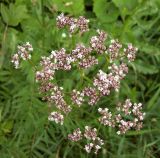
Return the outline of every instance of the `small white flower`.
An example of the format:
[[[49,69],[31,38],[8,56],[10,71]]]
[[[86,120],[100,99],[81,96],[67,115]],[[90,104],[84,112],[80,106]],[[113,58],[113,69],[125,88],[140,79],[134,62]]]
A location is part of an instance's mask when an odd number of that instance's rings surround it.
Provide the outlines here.
[[[122,133],[119,131],[117,131],[117,134],[120,135]]]
[[[67,37],[66,33],[62,33],[62,38],[66,38]]]

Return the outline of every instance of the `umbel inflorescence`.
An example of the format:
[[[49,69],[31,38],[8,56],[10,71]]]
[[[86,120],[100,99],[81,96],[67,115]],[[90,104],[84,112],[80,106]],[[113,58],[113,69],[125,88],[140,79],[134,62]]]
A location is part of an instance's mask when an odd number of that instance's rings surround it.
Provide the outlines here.
[[[36,72],[35,76],[36,80],[39,84],[39,91],[43,96],[43,100],[47,101],[49,106],[53,105],[58,109],[50,113],[48,117],[48,121],[53,121],[58,124],[63,125],[64,119],[68,117],[67,114],[71,112],[73,106],[81,107],[82,105],[87,104],[94,107],[101,98],[102,97],[110,95],[111,91],[119,91],[120,87],[121,80],[123,80],[128,72],[128,63],[134,61],[136,56],[137,49],[132,44],[128,44],[126,48],[116,39],[109,39],[108,35],[102,30],[97,30],[97,34],[89,39],[89,45],[87,46],[82,43],[77,43],[74,49],[69,52],[64,48],[57,50],[51,51],[50,55],[41,57],[39,68]],[[126,99],[123,103],[118,103],[114,112],[114,114],[107,108],[98,108],[97,112],[101,116],[97,119],[102,125],[115,128],[117,130],[117,134],[125,134],[128,130],[132,129],[141,130],[145,113],[142,112],[142,103],[132,103],[130,99]],[[70,106],[65,100],[65,94],[63,88],[57,85],[55,78],[55,73],[60,70],[63,71],[72,71],[72,68],[76,68],[80,70],[88,69],[99,64],[97,56],[101,56],[110,60],[109,65],[107,73],[100,69],[96,74],[92,81],[92,83],[80,90],[78,89],[73,89],[69,94],[71,102]],[[79,127],[73,131],[73,133],[68,135],[68,139],[74,142],[80,141],[82,139],[86,139],[88,143],[84,148],[89,154],[92,150],[96,154],[104,143],[102,139],[98,137],[97,129],[86,125],[84,130],[82,132]],[[65,16],[62,12],[56,19],[58,28],[62,28],[65,27],[69,29],[69,33],[72,34],[80,33],[81,37],[86,31],[90,31],[88,26],[89,20],[88,20],[81,16],[77,19],[69,16]],[[32,45],[28,42],[22,46],[18,46],[18,52],[12,56],[12,61],[15,66],[15,68],[19,68],[20,60],[30,60],[31,56],[30,52],[33,51]],[[108,37],[109,45],[105,44]],[[71,36],[67,37],[70,38]]]

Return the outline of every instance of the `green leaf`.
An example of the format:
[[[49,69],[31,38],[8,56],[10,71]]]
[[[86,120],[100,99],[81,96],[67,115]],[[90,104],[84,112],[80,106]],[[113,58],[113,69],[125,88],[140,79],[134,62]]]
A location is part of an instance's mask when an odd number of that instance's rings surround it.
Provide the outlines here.
[[[137,71],[143,74],[154,74],[158,72],[159,70],[156,66],[152,65],[150,65],[150,64],[145,62],[141,60],[137,60],[134,62],[134,66],[135,66]]]
[[[152,97],[149,101],[147,105],[148,110],[149,109],[155,105],[156,105],[157,100],[158,101],[160,94],[160,88],[159,88]]]
[[[98,19],[104,23],[108,23],[116,21],[119,14],[119,13],[118,9],[114,6],[114,4],[110,2],[106,2],[106,0],[94,0],[93,10],[96,15]]]
[[[67,91],[71,91],[71,90],[73,86],[73,80],[69,79],[66,79],[63,85],[64,89]]]
[[[84,0],[62,0],[64,1],[56,0],[52,0],[52,4],[51,2],[49,3],[55,6],[53,7],[55,7],[57,11],[65,12],[76,15],[82,15],[84,11]]]
[[[153,133],[159,133],[160,131],[159,129],[153,129],[149,130],[145,130],[135,131],[130,131],[125,135],[132,136],[137,135],[141,135]]]
[[[9,8],[8,8],[2,4],[1,7],[1,9],[2,17],[6,24],[13,26],[17,26],[18,24],[19,23],[24,19],[27,17],[27,13],[26,6],[24,5],[15,5],[11,3],[10,2]]]
[[[127,11],[130,11],[136,7],[138,3],[138,0],[112,0],[115,5],[122,11],[122,10],[127,9]]]
[[[9,22],[9,10],[7,8],[4,4],[1,4],[1,11],[2,17],[5,23],[8,24]]]
[[[2,119],[2,112],[3,108],[1,106],[0,109],[0,123]]]
[[[1,127],[3,131],[5,134],[10,133],[13,127],[13,121],[5,121],[7,122],[3,122]]]
[[[144,5],[139,9],[135,12],[134,20],[136,21],[139,26],[146,30],[150,29],[159,19],[160,17],[159,10],[156,4],[154,3],[149,3],[149,1],[146,1],[146,4]]]

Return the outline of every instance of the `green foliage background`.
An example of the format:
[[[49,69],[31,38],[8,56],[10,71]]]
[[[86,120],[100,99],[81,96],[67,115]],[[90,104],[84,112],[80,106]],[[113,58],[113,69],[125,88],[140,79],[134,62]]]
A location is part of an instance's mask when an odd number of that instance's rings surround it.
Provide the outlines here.
[[[160,158],[160,0],[1,0],[0,3],[0,158],[76,158],[96,157],[93,154],[87,155],[83,149],[84,142],[78,143],[71,143],[66,138],[68,133],[78,127],[82,128],[87,124],[98,128],[100,123],[96,120],[98,116],[96,111],[99,106],[104,107],[114,108],[115,103],[129,97],[135,102],[143,102],[146,115],[144,123],[144,128],[140,131],[131,131],[123,136],[117,136],[115,130],[104,126],[100,128],[100,135],[106,142],[103,148],[97,157],[102,158]],[[52,49],[60,49],[62,46],[70,50],[70,42],[69,38],[64,39],[61,35],[67,30],[57,30],[55,23],[55,17],[62,12],[75,16],[83,15],[90,19],[90,24],[91,32],[85,35],[82,40],[86,42],[88,38],[98,28],[103,29],[115,38],[118,38],[122,43],[126,43],[130,42],[139,48],[136,61],[129,65],[130,69],[128,76],[123,82],[119,93],[114,93],[109,97],[104,98],[94,107],[85,106],[80,109],[76,108],[65,122],[64,126],[60,126],[48,121],[48,109],[46,103],[41,101],[39,94],[37,92],[37,86],[34,81],[34,72],[31,65],[26,62],[22,63],[22,68],[16,71],[10,61],[12,56],[16,51],[16,46],[27,41],[33,44],[34,49],[33,58],[33,63],[38,64],[41,56],[48,55]],[[71,74],[59,72],[58,77],[66,80],[60,82],[66,91],[71,90],[74,86],[79,84],[79,75],[76,70]],[[96,72],[94,68],[91,72],[86,72],[91,79]],[[68,2],[72,2],[72,5],[64,6]],[[102,59],[100,66],[105,62]]]

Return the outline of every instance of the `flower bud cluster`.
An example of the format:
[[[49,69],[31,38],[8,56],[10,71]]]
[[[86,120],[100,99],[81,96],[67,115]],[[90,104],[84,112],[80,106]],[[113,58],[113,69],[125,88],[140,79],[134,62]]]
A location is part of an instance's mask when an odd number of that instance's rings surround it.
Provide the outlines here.
[[[76,61],[86,58],[92,51],[92,49],[90,47],[88,48],[85,47],[84,44],[77,44],[75,49],[73,51],[72,49],[71,55],[74,60],[75,61]]]
[[[120,87],[120,80],[122,80],[128,71],[128,68],[126,64],[122,63],[122,64],[118,66],[114,64],[110,67],[111,71],[109,74],[107,74],[101,70],[99,70],[98,74],[97,72],[97,76],[94,79],[94,83],[93,83],[101,93],[103,95],[109,95],[111,90],[112,89],[116,89],[114,90],[118,91]]]
[[[71,98],[72,102],[80,107],[84,101],[84,93],[76,90],[74,89],[71,94]]]
[[[90,153],[92,150],[93,149],[95,154],[97,154],[99,150],[100,150],[102,145],[104,145],[104,141],[98,137],[97,137],[95,141],[94,140],[94,144],[93,142],[86,144],[84,149],[85,149],[87,153]]]
[[[111,40],[111,44],[109,45],[108,50],[110,57],[110,58],[112,62],[115,58],[116,60],[119,55],[119,51],[122,47],[122,43],[121,45],[120,42],[117,40]]]
[[[118,81],[120,79],[121,80],[125,77],[128,72],[128,67],[125,63],[121,63],[118,67],[116,64],[112,64],[112,66],[108,68],[110,69],[112,74],[114,74]]]
[[[110,90],[113,83],[114,80],[115,82],[114,77],[112,77],[110,74],[108,75],[104,72],[101,70],[100,69],[96,76],[93,83],[94,86],[98,88],[97,89],[103,94],[101,95],[108,95],[110,94]],[[111,81],[111,76],[112,78],[112,79]]]
[[[52,91],[52,90],[55,86],[53,83],[49,82],[42,82],[40,87],[39,90],[41,93],[48,93]],[[45,99],[44,98],[44,100],[45,100]]]
[[[39,82],[45,81],[52,80],[54,76],[56,67],[55,63],[52,62],[50,57],[42,57],[40,62],[41,68],[42,66],[41,71],[37,71],[36,74],[36,81],[41,81]]]
[[[64,97],[62,92],[63,88],[62,87],[58,87],[58,86],[50,82],[42,82],[39,91],[40,89],[40,92],[44,94],[43,99],[43,100],[47,100],[50,104],[53,104],[54,102],[55,107],[61,111],[62,112],[66,114],[70,112],[71,111],[71,107],[65,102]],[[56,123],[60,123],[62,124],[64,119],[63,115],[60,113],[53,113],[52,117],[53,119],[51,120],[51,114],[48,118],[49,120],[53,121],[57,122]],[[57,117],[57,121],[56,120]]]
[[[77,20],[76,24],[79,29],[81,34],[83,34],[85,32],[89,31],[88,24],[89,22],[90,21],[82,16],[80,16]]]
[[[51,94],[48,98],[48,102],[49,100],[52,104],[53,102],[57,108],[67,114],[68,113],[71,111],[71,107],[68,105],[67,104],[64,99],[63,93],[62,92],[63,88],[62,87],[54,86],[53,90],[52,90]]]
[[[82,133],[80,129],[78,128],[74,130],[73,133],[74,134],[68,134],[68,139],[72,141],[72,142],[76,142],[82,139]]]
[[[29,53],[33,51],[33,49],[32,45],[28,42],[27,42],[21,46],[18,46],[18,52],[12,56],[12,60],[11,61],[14,65],[17,70],[19,68],[20,60],[20,59],[24,60],[28,60],[31,59],[31,54]]]
[[[98,64],[98,60],[93,56],[90,55],[91,51],[92,53],[92,48],[88,47],[90,48],[86,48],[83,44],[77,44],[75,49],[73,51],[72,49],[71,56],[74,62],[78,61],[78,64],[80,68],[88,68],[96,64]]]
[[[61,50],[57,51],[52,51],[50,56],[48,57],[42,57],[42,60],[40,61],[41,71],[37,71],[36,74],[36,80],[39,81],[43,81],[52,80],[54,79],[54,75],[56,70],[70,70],[71,68],[71,63],[74,61],[70,55],[66,53],[66,51],[63,47]]]
[[[70,70],[71,68],[71,64],[73,61],[72,57],[68,54],[67,54],[65,49],[63,47],[61,50],[57,51],[52,51],[50,56],[53,61],[53,58],[56,64],[56,69],[59,70],[59,69],[66,70]]]
[[[70,25],[71,19],[70,17],[66,16],[64,16],[64,13],[62,13],[58,16],[57,16],[56,20],[57,26],[58,28],[62,28],[67,25]]]
[[[134,47],[133,46],[131,43],[127,45],[129,46],[126,48],[124,48],[124,52],[127,57],[129,61],[134,61],[136,57],[136,53],[138,50],[138,48]]]
[[[124,104],[118,103],[117,107],[116,108],[117,110],[115,115],[114,115],[110,112],[109,112],[108,108],[103,109],[101,108],[98,109],[98,111],[101,115],[101,117],[99,119],[100,123],[106,126],[114,127],[118,128],[117,134],[125,134],[128,130],[133,129],[140,130],[142,128],[143,122],[142,122],[144,118],[145,114],[145,113],[142,112],[142,104],[140,103],[137,104],[137,103],[132,104],[130,100],[131,99],[126,99],[125,103]],[[129,120],[128,119],[129,117],[127,116],[131,116],[134,118]]]
[[[85,126],[85,128],[84,137],[90,140],[95,140],[97,137],[97,129],[95,128],[92,129],[91,127],[87,126]]]
[[[94,105],[99,101],[100,97],[100,96],[97,91],[96,88],[92,87],[85,87],[83,91],[84,95],[88,97],[89,97],[88,105],[89,104],[90,105]]]
[[[80,16],[78,19],[67,16],[66,17],[63,13],[59,15],[56,20],[57,24],[58,29],[59,28],[62,28],[66,26],[69,26],[69,29],[70,33],[74,33],[75,31],[79,29],[80,33],[82,34],[87,31],[89,30],[88,25],[89,20],[84,18],[83,16]]]
[[[92,67],[94,65],[98,64],[98,59],[97,59],[93,56],[88,56],[88,58],[85,58],[79,62],[79,66],[82,68],[86,68],[85,69]]]
[[[87,101],[89,105],[94,105],[98,102],[100,98],[100,94],[97,92],[96,88],[92,87],[85,87],[82,91],[82,92],[75,90],[73,90],[71,94],[71,98],[72,102],[80,107],[84,102],[85,101]]]
[[[90,141],[90,143],[86,144],[84,148],[88,154],[89,153],[93,150],[94,150],[94,153],[97,154],[99,149],[101,149],[101,147],[104,143],[102,139],[100,139],[97,135],[97,130],[96,128],[92,128],[88,126],[85,126],[85,130],[83,135],[81,131],[79,128],[73,131],[73,134],[69,134],[68,137],[68,139],[74,142],[76,142],[82,139],[82,137],[83,137],[89,141],[86,142]]]
[[[56,121],[54,122],[58,124],[59,122],[62,126],[63,125],[64,117],[61,113],[55,112],[51,112],[49,116],[48,115],[48,120],[51,121]]]
[[[58,87],[58,86],[50,82],[41,81],[40,84],[40,89],[39,87],[40,92],[44,94],[43,99],[43,100],[47,100],[49,103],[50,104],[54,104],[56,108],[60,110],[62,112],[66,114],[70,112],[71,111],[71,107],[68,105],[67,104],[64,99],[63,92],[62,93],[63,88],[62,87]],[[50,119],[51,117],[50,117],[48,118],[49,120],[54,121],[57,123],[61,123],[62,125],[64,118],[64,116],[63,119],[61,119],[63,115],[60,113],[54,113],[54,115],[52,116],[53,119],[52,120]],[[57,117],[57,122],[55,118]],[[60,120],[59,122],[59,118]]]
[[[90,42],[90,44],[93,50],[97,51],[97,53],[101,54],[105,52],[106,48],[105,43],[106,37],[107,39],[107,34],[105,32],[98,30],[97,29],[98,36],[95,36],[91,37]]]
[[[66,52],[64,48],[63,48],[59,51],[52,51],[50,56],[48,57],[42,57],[42,59],[40,62],[41,70],[36,72],[36,80],[39,81],[40,85],[40,92],[44,93],[45,97],[44,95],[43,99],[46,100],[52,104],[53,104],[62,112],[66,114],[70,112],[71,111],[71,107],[65,102],[63,94],[63,88],[56,85],[50,82],[54,79],[55,70],[56,71],[60,69],[65,70],[70,70],[71,68],[71,64],[72,60],[69,54],[66,54]],[[60,112],[59,114],[61,115]]]
[[[101,123],[102,124],[106,126],[115,127],[115,121],[114,120],[111,111],[110,113],[108,108],[104,108],[106,109],[99,108],[98,111],[98,112],[103,116],[99,118],[99,120]]]

